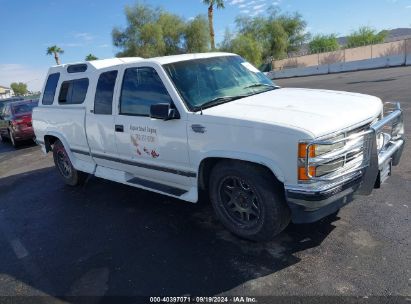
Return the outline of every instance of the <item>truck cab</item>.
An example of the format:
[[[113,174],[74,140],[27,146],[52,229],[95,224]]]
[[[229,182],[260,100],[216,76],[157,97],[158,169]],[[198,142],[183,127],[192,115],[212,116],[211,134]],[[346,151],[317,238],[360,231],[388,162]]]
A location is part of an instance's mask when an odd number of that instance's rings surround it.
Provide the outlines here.
[[[52,152],[56,166],[65,183],[76,186],[88,174],[163,194],[194,203],[198,201],[199,191],[206,191],[218,217],[229,230],[240,237],[255,240],[270,240],[285,228],[290,221],[297,223],[313,222],[338,210],[353,199],[354,194],[368,194],[390,175],[392,165],[398,165],[404,143],[402,114],[399,104],[389,104],[384,108],[382,101],[376,97],[353,93],[319,90],[280,88],[257,69],[238,55],[225,53],[179,55],[147,59],[137,58],[119,58],[61,65],[50,68],[38,108],[33,113],[33,123],[37,140],[45,153]]]

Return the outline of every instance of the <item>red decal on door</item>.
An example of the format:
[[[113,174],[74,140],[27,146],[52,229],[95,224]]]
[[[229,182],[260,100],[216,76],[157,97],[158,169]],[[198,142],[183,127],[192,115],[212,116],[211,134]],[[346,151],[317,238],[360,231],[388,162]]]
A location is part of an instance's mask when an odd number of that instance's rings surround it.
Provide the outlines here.
[[[154,150],[151,151],[151,156],[154,158],[158,158],[159,156],[159,154]]]

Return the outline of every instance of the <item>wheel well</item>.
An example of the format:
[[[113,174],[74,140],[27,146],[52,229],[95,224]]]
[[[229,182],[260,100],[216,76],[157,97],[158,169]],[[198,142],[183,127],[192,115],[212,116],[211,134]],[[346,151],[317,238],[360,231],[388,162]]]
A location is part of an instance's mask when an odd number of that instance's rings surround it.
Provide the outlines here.
[[[283,185],[277,178],[273,172],[265,165],[252,162],[235,159],[225,158],[218,158],[212,157],[204,159],[201,163],[199,167],[198,184],[199,189],[204,190],[208,190],[209,181],[209,177],[212,170],[216,164],[222,161],[227,161],[235,163],[245,163],[254,166],[263,172],[270,175],[275,183],[281,184],[283,188]]]
[[[57,141],[55,140],[59,140],[59,138],[51,135],[46,135],[44,138],[45,145],[46,151],[47,152],[51,151],[52,149],[52,145]]]

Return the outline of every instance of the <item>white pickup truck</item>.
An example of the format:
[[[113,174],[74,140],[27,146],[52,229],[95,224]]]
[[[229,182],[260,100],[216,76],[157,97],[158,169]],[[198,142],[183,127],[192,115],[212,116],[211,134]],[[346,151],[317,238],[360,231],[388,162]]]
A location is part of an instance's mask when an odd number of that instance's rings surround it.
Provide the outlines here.
[[[56,167],[67,184],[76,185],[88,174],[167,195],[194,203],[198,201],[199,193],[205,190],[220,221],[237,236],[253,240],[269,240],[283,230],[291,220],[295,223],[313,222],[337,211],[352,200],[354,194],[369,194],[374,187],[379,187],[391,173],[391,167],[398,164],[404,144],[402,111],[397,103],[383,104],[379,98],[361,94],[323,90],[280,88],[249,63],[235,54],[218,53],[171,56],[147,59],[137,58],[119,58],[61,65],[50,68],[38,108],[33,112],[33,123],[37,140],[45,153],[52,151]]]

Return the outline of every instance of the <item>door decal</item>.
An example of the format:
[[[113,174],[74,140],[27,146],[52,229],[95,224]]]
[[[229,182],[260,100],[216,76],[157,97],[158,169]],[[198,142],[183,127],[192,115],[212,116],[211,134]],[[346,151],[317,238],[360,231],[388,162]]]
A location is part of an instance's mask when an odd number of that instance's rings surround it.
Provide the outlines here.
[[[131,147],[133,151],[133,155],[137,155],[139,157],[147,157],[157,159],[160,155],[158,149],[158,142],[157,129],[144,126],[140,126],[130,125],[130,131]]]

